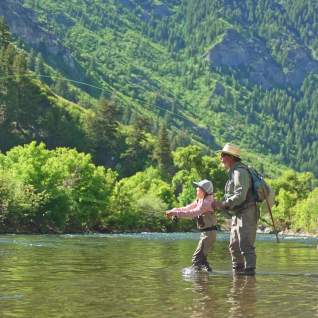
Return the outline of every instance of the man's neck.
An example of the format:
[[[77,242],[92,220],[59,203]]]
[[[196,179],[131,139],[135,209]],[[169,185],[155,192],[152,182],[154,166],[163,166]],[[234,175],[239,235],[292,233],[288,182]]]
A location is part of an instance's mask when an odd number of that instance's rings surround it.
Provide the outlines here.
[[[231,172],[234,168],[239,162],[237,161],[233,161],[230,165],[230,166],[228,170],[228,172]]]

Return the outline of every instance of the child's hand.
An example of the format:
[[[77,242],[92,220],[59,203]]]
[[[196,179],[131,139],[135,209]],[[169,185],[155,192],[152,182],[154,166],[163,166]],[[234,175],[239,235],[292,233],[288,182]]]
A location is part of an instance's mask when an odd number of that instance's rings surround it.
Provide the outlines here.
[[[167,218],[172,218],[173,217],[173,213],[170,209],[169,211],[166,211],[165,214]]]

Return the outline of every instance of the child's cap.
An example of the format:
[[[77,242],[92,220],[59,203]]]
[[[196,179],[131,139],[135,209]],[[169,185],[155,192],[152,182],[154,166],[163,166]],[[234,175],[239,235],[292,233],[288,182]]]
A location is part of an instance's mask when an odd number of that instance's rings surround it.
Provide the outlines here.
[[[203,190],[208,194],[212,194],[213,192],[213,186],[212,182],[206,179],[202,180],[198,182],[194,182],[192,183],[199,187]]]

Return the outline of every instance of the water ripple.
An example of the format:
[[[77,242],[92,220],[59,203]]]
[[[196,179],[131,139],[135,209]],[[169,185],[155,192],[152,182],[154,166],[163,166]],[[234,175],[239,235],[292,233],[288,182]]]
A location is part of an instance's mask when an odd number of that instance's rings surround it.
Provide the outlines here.
[[[210,275],[183,275],[181,270],[191,264],[191,256],[196,246],[200,233],[140,233],[69,235],[30,235],[0,236],[0,280],[2,295],[0,293],[0,317],[30,318],[73,317],[115,318],[130,317],[157,318],[214,317],[274,317],[317,317],[318,281],[318,252],[316,248],[317,239],[291,236],[282,237],[280,244],[275,243],[275,235],[259,234],[256,245],[257,257],[257,277],[236,277],[232,275],[230,256],[228,250],[229,233],[219,232],[215,248],[209,256],[209,260],[215,272]]]

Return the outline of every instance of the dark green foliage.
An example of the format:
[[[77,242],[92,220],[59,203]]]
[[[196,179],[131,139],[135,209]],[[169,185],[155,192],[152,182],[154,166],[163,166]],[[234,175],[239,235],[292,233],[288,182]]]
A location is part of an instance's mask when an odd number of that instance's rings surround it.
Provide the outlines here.
[[[147,136],[145,131],[148,130],[149,125],[149,121],[144,116],[136,115],[133,120],[131,129],[127,133],[125,142],[127,146],[125,150],[120,154],[119,163],[119,170],[121,171],[121,175],[126,176],[130,176],[136,173],[136,172],[144,170],[148,166],[150,165],[150,157],[152,150],[150,145],[147,140]]]
[[[192,146],[177,149],[173,154],[175,174],[170,185],[162,179],[162,173],[154,167],[150,167],[129,177],[116,181],[117,174],[111,170],[94,166],[90,156],[70,149],[58,148],[48,151],[43,144],[38,145],[34,142],[28,145],[15,147],[0,157],[0,231],[5,232],[51,233],[91,231],[157,231],[188,230],[193,226],[191,222],[181,222],[176,226],[164,217],[164,211],[174,206],[187,204],[195,199],[195,188],[192,182],[205,178],[212,180],[214,184],[214,195],[221,199],[227,175],[220,167],[219,158],[205,155],[199,147]],[[292,171],[286,171],[279,178],[269,181],[277,194],[277,205],[272,209],[280,229],[289,228],[316,231],[315,222],[317,215],[315,200],[317,193],[317,180],[309,173],[298,174]],[[218,215],[219,223],[223,220],[222,215]],[[311,208],[315,209],[310,213]],[[268,218],[266,214],[262,216]]]
[[[278,1],[274,0],[224,1],[211,0],[161,1],[160,7],[155,1],[135,1],[132,6],[125,2],[109,1],[96,1],[90,6],[84,1],[78,1],[76,7],[72,2],[46,0],[40,1],[25,0],[25,4],[33,8],[40,19],[72,53],[86,73],[86,78],[99,86],[107,87],[108,94],[119,93],[134,100],[133,104],[124,99],[125,108],[138,108],[156,115],[165,116],[169,126],[178,129],[185,127],[197,136],[199,130],[188,121],[182,121],[178,115],[185,113],[207,127],[216,140],[231,140],[257,152],[274,154],[275,159],[299,170],[309,170],[317,174],[316,118],[315,91],[318,84],[316,74],[304,73],[305,81],[297,86],[274,87],[270,90],[256,85],[247,78],[249,68],[210,68],[206,60],[207,51],[217,45],[228,30],[233,30],[246,39],[263,41],[269,56],[285,74],[291,74],[296,64],[305,63],[301,56],[305,55],[311,58],[318,55],[318,42],[315,36],[318,32],[317,2],[313,1]],[[42,73],[41,59],[37,57],[34,68],[38,74]],[[173,147],[189,143],[174,137],[171,142]],[[65,97],[73,99],[61,86],[57,91]],[[206,138],[200,136],[200,141],[210,145]],[[126,112],[124,122],[129,117]],[[59,70],[63,73],[63,64]]]
[[[113,101],[109,101],[102,97],[97,105],[95,113],[88,116],[86,121],[87,129],[88,136],[90,145],[90,150],[93,154],[96,162],[107,166],[115,166],[112,162],[117,151],[117,144],[119,140],[118,131],[118,120],[120,116],[120,112],[116,105]]]
[[[157,162],[158,164],[158,168],[162,175],[164,179],[170,179],[173,174],[174,170],[173,163],[171,155],[170,140],[169,142],[168,132],[166,126],[162,123],[159,130],[158,143],[155,149],[154,154],[154,158]]]
[[[0,150],[5,151],[16,145],[31,142],[32,140],[43,141],[51,148],[58,146],[68,146],[77,148],[83,150],[86,144],[84,130],[80,123],[82,114],[72,105],[65,101],[61,101],[50,92],[47,88],[40,84],[27,69],[27,60],[24,54],[16,49],[14,45],[9,42],[0,49],[0,107],[1,111],[0,130]],[[7,29],[0,29],[0,34],[6,35]]]
[[[4,18],[2,17],[0,17],[0,48],[1,50],[7,47],[11,40],[11,36],[10,32],[9,27]]]
[[[64,79],[60,78],[56,80],[55,83],[52,88],[53,91],[60,96],[61,96],[68,100],[75,102],[76,100],[75,96],[74,96],[70,90],[68,83]]]
[[[226,176],[218,167],[218,159],[209,157],[201,148],[185,147],[196,142],[215,148],[227,141],[235,142],[248,152],[270,155],[267,160],[254,163],[273,175],[279,175],[277,161],[301,171],[310,171],[318,176],[317,109],[318,75],[313,63],[312,74],[307,69],[297,86],[289,83],[268,88],[254,83],[249,77],[250,65],[242,67],[212,67],[207,60],[207,52],[219,44],[230,29],[249,41],[262,41],[266,48],[266,53],[284,73],[296,78],[299,74],[291,73],[297,64],[307,64],[298,56],[304,56],[314,61],[318,53],[317,3],[313,1],[262,0],[234,1],[203,0],[171,1],[135,1],[133,7],[124,1],[96,1],[89,3],[83,0],[77,2],[44,0],[25,0],[24,5],[32,8],[44,31],[51,32],[75,59],[73,79],[78,80],[75,74],[85,73],[85,81],[102,89],[90,88],[67,82],[62,77],[66,70],[64,61],[51,60],[44,42],[41,48],[31,49],[28,55],[12,43],[8,27],[1,18],[0,25],[0,149],[5,151],[16,145],[27,143],[33,140],[45,142],[49,149],[59,146],[67,146],[92,153],[94,162],[116,169],[120,176],[134,178],[135,174],[155,165],[159,168],[160,176],[154,179],[172,179],[173,191],[179,204],[187,204],[193,197],[192,181],[201,178],[212,177],[220,197]],[[150,194],[141,205],[135,197],[131,202],[123,196],[119,214],[109,216],[106,223],[118,228],[141,229],[149,221],[149,215],[141,217],[135,206],[148,207],[152,199],[161,207],[161,203]],[[281,203],[277,213],[281,215],[285,202],[291,202],[289,206],[285,205],[288,211],[293,211],[293,196],[287,190],[280,195]],[[295,213],[299,217],[315,198],[315,192],[308,197],[301,197]],[[97,105],[92,97],[100,96],[101,90],[106,98],[117,96],[115,104],[104,99]],[[38,198],[36,191],[30,200],[35,207],[47,198]],[[304,217],[302,222],[312,229],[312,221]],[[295,223],[294,212],[283,217]],[[15,180],[5,174],[4,179],[15,186]],[[79,103],[83,108],[68,102],[57,95]],[[175,150],[173,167],[169,148]],[[168,225],[159,216],[157,224]],[[167,128],[158,127],[163,118]],[[6,188],[4,197],[14,195]],[[164,199],[166,207],[172,204],[170,199]],[[80,219],[76,219],[73,226],[78,226]],[[55,76],[53,80],[42,75]],[[40,82],[50,85],[52,91]],[[61,202],[70,203],[61,196]],[[32,194],[35,189],[26,187]],[[306,187],[306,194],[312,190]],[[10,204],[4,200],[3,206]],[[21,196],[20,201],[28,200]]]

